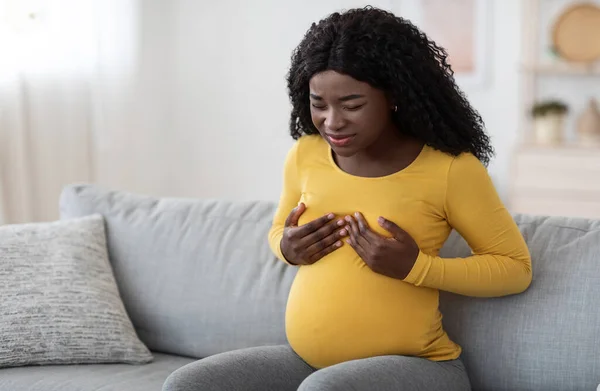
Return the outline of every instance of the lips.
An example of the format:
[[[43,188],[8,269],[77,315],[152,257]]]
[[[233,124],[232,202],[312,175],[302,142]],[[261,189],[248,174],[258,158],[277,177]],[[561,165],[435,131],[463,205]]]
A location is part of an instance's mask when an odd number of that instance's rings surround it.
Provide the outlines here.
[[[336,135],[326,134],[327,138],[330,143],[336,146],[341,147],[346,146],[352,142],[355,137],[355,135]]]

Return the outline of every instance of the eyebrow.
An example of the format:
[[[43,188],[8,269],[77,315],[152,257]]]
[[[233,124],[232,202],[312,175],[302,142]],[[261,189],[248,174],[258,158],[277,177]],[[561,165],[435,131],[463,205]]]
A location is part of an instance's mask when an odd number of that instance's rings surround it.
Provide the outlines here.
[[[344,96],[340,98],[339,97],[339,101],[344,102],[361,98],[364,98],[364,95],[356,94],[352,94],[350,95]],[[310,96],[312,99],[320,101],[324,99],[323,98],[317,95],[311,93]]]

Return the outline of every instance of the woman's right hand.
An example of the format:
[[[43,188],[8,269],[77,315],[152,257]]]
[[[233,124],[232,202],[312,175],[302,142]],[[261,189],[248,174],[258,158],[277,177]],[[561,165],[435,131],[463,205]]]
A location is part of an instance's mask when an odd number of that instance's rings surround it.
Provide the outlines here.
[[[281,241],[281,251],[288,262],[297,265],[310,265],[342,246],[342,238],[347,235],[347,228],[344,227],[346,223],[342,218],[334,222],[335,215],[329,214],[298,227],[298,220],[307,208],[302,202],[295,208],[294,208],[285,221],[283,237]]]

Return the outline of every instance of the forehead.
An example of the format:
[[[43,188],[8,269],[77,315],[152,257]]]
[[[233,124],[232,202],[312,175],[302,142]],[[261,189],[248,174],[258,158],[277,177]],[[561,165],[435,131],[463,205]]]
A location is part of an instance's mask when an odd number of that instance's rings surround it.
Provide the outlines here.
[[[331,70],[327,70],[316,74],[310,79],[309,84],[310,92],[320,96],[341,96],[359,93],[367,95],[374,90],[368,83],[359,81],[349,76]]]

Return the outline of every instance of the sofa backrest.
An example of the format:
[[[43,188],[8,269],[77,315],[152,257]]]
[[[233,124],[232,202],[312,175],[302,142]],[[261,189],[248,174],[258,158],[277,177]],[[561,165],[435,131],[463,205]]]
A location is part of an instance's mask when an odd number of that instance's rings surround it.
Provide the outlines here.
[[[230,350],[253,346],[285,343],[284,314],[288,292],[295,274],[296,269],[277,260],[271,253],[266,239],[274,211],[274,204],[260,202],[236,203],[221,201],[177,199],[163,199],[103,189],[95,185],[70,185],[62,191],[60,203],[61,218],[69,218],[96,213],[102,214],[105,219],[110,259],[124,304],[140,338],[151,350],[198,358]]]
[[[236,203],[222,201],[158,198],[107,190],[91,185],[73,185],[64,189],[61,199],[61,217],[68,218],[98,213],[105,217],[110,258],[125,305],[142,341],[152,350],[200,358],[221,352],[251,346],[285,343],[284,316],[287,297],[296,269],[276,260],[269,250],[266,237],[275,208],[274,204],[264,202]],[[538,217],[517,215],[515,219],[530,248],[533,266],[533,281],[529,289],[522,294],[490,299],[472,298],[442,292],[440,298],[444,327],[452,338],[463,347],[463,358],[475,390],[595,390],[600,381],[600,316],[596,301],[600,296],[600,222],[580,219]],[[468,245],[454,231],[440,253],[445,257],[461,257],[470,255]]]
[[[463,359],[469,373],[474,390],[596,390],[600,381],[600,314],[597,301],[600,297],[600,221],[568,218],[515,215],[516,220],[532,254],[533,280],[527,291],[517,295],[488,299],[472,298],[441,292],[440,303],[444,326],[449,335],[463,347]],[[441,252],[442,257],[461,257],[470,255],[469,247],[460,236],[453,232]]]

